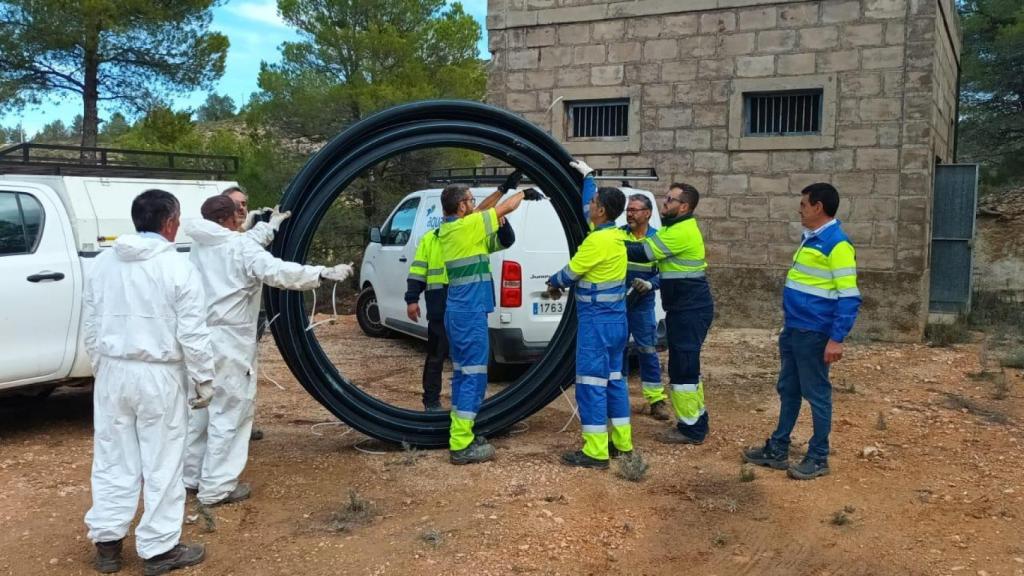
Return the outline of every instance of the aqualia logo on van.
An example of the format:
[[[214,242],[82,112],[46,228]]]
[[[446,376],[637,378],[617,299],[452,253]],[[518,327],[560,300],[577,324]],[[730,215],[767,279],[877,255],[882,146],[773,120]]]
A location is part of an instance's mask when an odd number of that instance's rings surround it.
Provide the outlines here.
[[[426,224],[428,229],[433,228],[439,227],[442,222],[442,218],[440,214],[434,214],[438,206],[436,205],[432,205],[427,209],[426,216]]]

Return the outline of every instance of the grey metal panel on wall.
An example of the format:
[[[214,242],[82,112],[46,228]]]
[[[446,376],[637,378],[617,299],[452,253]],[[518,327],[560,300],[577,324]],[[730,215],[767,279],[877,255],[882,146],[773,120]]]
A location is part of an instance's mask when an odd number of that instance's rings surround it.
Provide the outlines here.
[[[967,313],[970,309],[973,249],[977,200],[978,166],[974,164],[936,165],[932,219],[930,298],[930,311],[942,313]]]

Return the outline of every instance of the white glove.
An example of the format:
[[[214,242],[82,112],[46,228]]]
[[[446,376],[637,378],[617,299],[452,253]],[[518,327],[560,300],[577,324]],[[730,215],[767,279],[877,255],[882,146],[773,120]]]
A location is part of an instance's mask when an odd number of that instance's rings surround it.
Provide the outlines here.
[[[248,212],[244,223],[241,228],[241,232],[247,231],[253,228],[257,222],[257,221],[262,215],[272,211],[271,208],[264,207],[259,209],[253,210]]]
[[[572,160],[569,165],[573,168],[580,172],[582,176],[586,177],[589,174],[593,172],[592,168],[582,160]]]
[[[631,286],[637,293],[641,294],[645,294],[649,292],[653,289],[653,284],[650,282],[641,278],[635,278],[632,282]]]
[[[277,232],[284,221],[291,217],[291,211],[283,212],[279,212],[279,206],[275,206],[271,211],[271,215],[269,221],[270,227]]]
[[[321,278],[336,282],[342,282],[348,278],[353,274],[354,270],[352,263],[351,262],[347,264],[339,264],[335,266],[326,268],[321,273]]]
[[[200,409],[208,407],[212,399],[214,393],[212,379],[211,381],[197,382],[195,385],[196,398],[189,400],[189,404],[192,409]]]

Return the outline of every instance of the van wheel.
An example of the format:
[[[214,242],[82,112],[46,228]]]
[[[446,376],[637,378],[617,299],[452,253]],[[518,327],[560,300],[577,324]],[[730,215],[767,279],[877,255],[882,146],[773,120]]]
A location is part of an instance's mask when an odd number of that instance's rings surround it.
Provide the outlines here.
[[[385,338],[390,336],[392,331],[383,325],[383,323],[378,305],[376,295],[371,285],[360,292],[356,305],[356,313],[358,324],[365,334],[371,337],[378,338]]]

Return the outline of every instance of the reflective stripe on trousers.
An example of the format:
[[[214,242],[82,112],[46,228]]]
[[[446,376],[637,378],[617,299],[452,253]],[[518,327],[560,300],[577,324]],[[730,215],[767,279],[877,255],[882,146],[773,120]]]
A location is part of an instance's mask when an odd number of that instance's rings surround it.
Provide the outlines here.
[[[643,397],[651,404],[668,399],[663,389],[660,362],[656,349],[657,337],[657,323],[653,303],[645,307],[638,306],[628,309],[627,314],[629,333],[632,337],[639,365]],[[624,369],[628,372],[628,350],[623,362]]]
[[[489,343],[487,325],[487,313],[479,312],[456,312],[449,309],[445,311],[445,327],[449,342],[451,356],[454,368],[452,380],[452,407],[449,445],[451,450],[461,450],[469,446],[474,437],[473,426],[486,392],[487,382],[487,366],[489,354]]]
[[[622,372],[622,362],[626,339],[626,323],[595,324],[585,321],[578,324],[576,360],[577,370],[575,393],[583,429],[583,452],[590,457],[602,460],[608,460],[609,422],[611,426],[611,441],[620,450],[627,451],[632,450],[631,426],[629,422],[630,410],[628,392]]]

